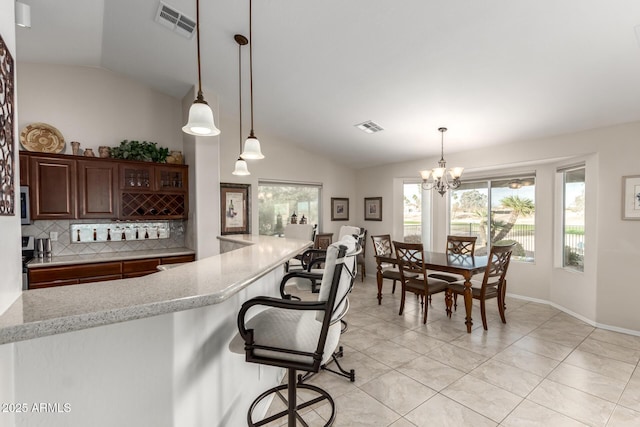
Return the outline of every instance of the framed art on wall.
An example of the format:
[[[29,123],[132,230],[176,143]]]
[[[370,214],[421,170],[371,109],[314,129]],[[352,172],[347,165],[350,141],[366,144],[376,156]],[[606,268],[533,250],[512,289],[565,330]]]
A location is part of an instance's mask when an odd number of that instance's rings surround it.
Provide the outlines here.
[[[349,198],[331,198],[331,221],[349,220]]]
[[[370,197],[364,199],[364,219],[367,220],[378,221],[382,221],[382,197]]]
[[[633,176],[623,176],[623,198],[622,220],[640,220],[640,175]]]
[[[250,214],[250,184],[243,184],[221,183],[220,188],[221,224],[221,234],[250,234],[250,225],[251,221]]]

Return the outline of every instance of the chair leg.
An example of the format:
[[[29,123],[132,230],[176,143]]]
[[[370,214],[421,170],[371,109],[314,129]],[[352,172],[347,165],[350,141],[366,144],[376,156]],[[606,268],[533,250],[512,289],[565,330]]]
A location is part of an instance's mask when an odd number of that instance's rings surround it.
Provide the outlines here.
[[[362,264],[361,273],[361,282],[364,282],[364,278],[366,277],[366,269],[364,264]]]
[[[457,311],[457,300],[458,294],[456,293],[453,295],[454,299],[454,311]]]
[[[485,331],[488,330],[486,316],[485,303],[485,299],[480,299],[480,304],[482,321],[483,325]]]
[[[429,304],[427,303],[428,304],[423,304],[423,312],[424,310],[423,317],[423,324],[426,324],[427,322],[427,317]],[[426,299],[425,297],[424,299]]]
[[[392,294],[394,294],[396,289],[396,280],[393,280]]]
[[[498,308],[499,312],[502,322],[506,324],[505,311],[504,297],[503,290],[502,286],[499,286],[497,298]]]
[[[350,369],[349,371],[345,370],[337,359],[343,357],[343,347],[340,345],[339,349],[332,354],[332,359],[328,364],[321,365],[320,369],[336,374],[349,379],[351,383],[355,381],[355,369]],[[298,384],[301,384],[305,381],[317,374],[312,372],[308,372],[304,375],[299,374],[297,378]],[[329,364],[334,362],[338,369],[337,371],[329,368]]]
[[[451,308],[452,306],[452,299],[453,301],[452,295],[452,291],[448,288],[445,292],[445,297],[446,313],[449,318],[451,318],[452,312]]]
[[[402,292],[400,307],[399,314],[400,315],[402,315],[405,303],[405,295],[404,288]]]
[[[331,415],[325,426],[332,426],[335,420],[335,403],[331,395],[324,390],[316,386],[307,384],[301,384],[296,381],[296,369],[288,368],[288,384],[282,384],[266,391],[256,398],[252,403],[247,414],[247,418],[248,426],[263,426],[285,417],[287,418],[287,426],[291,427],[295,427],[298,421],[303,425],[309,425],[305,421],[300,413],[301,410],[326,400],[329,404],[331,408]],[[287,404],[287,409],[257,422],[253,421],[252,416],[255,409],[263,400],[274,393]],[[298,389],[304,389],[312,392],[318,396],[303,403],[297,404],[297,398],[296,394]],[[281,392],[287,389],[287,400],[283,397]]]

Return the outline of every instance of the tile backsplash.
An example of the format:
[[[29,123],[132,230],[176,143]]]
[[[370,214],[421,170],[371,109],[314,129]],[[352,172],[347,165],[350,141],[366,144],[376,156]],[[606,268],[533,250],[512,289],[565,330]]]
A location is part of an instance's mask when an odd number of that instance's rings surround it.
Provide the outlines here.
[[[151,221],[147,222],[96,220],[40,220],[28,225],[22,225],[22,235],[36,238],[49,238],[51,232],[58,232],[58,241],[52,241],[52,256],[58,256],[127,251],[161,249],[184,247],[185,239],[184,235],[185,225],[183,220],[167,221]],[[97,238],[93,241],[93,232],[95,228]],[[121,240],[124,231],[126,240]],[[78,232],[80,232],[80,242],[78,242]],[[111,235],[111,240],[106,239]]]

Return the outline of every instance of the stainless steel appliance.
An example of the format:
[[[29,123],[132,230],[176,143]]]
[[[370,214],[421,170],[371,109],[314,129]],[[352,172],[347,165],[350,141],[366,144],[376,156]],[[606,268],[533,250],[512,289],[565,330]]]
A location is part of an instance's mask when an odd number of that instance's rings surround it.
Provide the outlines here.
[[[29,190],[29,186],[20,186],[20,204],[21,220],[21,224],[31,224],[30,213],[30,207]]]
[[[27,264],[34,256],[35,244],[35,240],[33,236],[22,236],[22,278],[23,290],[28,290],[28,281]]]

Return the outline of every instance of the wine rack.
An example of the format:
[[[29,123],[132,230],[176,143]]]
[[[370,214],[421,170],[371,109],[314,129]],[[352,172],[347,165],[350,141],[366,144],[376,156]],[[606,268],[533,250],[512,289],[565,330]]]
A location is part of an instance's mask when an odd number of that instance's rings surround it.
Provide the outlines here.
[[[187,201],[184,194],[145,193],[135,193],[123,192],[121,200],[121,218],[132,219],[155,217],[170,219],[183,218],[187,218]]]

